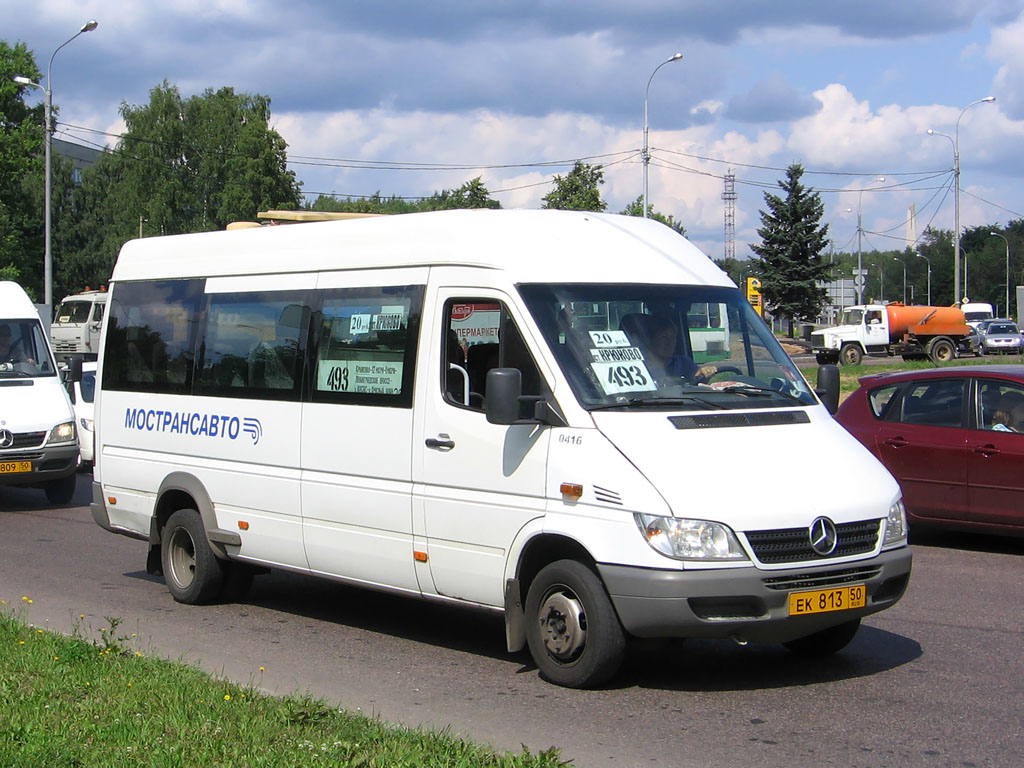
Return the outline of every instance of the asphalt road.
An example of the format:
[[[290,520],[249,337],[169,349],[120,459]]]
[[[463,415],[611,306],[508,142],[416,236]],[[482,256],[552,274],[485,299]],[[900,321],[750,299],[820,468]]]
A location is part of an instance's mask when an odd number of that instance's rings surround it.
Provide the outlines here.
[[[386,596],[300,576],[277,573],[257,578],[246,603],[196,608],[174,603],[162,582],[144,573],[144,543],[106,533],[93,523],[87,508],[90,475],[81,475],[74,506],[51,508],[40,491],[0,488],[0,599],[18,605],[22,594],[33,599],[28,618],[33,624],[67,632],[81,615],[96,634],[108,615],[123,618],[122,630],[137,633],[136,650],[196,663],[211,672],[276,693],[305,692],[390,721],[450,731],[510,751],[558,746],[575,766],[936,766],[1018,766],[1024,754],[1024,664],[1021,596],[1024,583],[1024,540],[942,535],[915,541],[915,567],[908,593],[898,607],[869,618],[845,652],[827,661],[804,661],[775,646],[738,647],[728,642],[686,642],[639,648],[609,689],[573,692],[543,682],[525,654],[506,654],[499,617]]]

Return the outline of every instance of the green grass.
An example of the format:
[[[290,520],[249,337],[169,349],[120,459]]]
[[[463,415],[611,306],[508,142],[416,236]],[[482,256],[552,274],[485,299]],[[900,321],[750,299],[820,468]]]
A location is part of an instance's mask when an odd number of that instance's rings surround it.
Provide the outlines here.
[[[70,637],[31,627],[27,620],[31,600],[25,596],[17,607],[0,606],[0,763],[4,768],[144,766],[214,768],[342,766],[373,768],[410,768],[422,766],[537,768],[566,765],[554,749],[538,753],[503,754],[441,733],[403,729],[329,706],[324,701],[300,697],[275,698],[258,691],[259,670],[248,686],[214,678],[188,665],[148,657],[130,648],[135,638],[119,634],[118,620],[111,618],[97,632],[80,623]]]

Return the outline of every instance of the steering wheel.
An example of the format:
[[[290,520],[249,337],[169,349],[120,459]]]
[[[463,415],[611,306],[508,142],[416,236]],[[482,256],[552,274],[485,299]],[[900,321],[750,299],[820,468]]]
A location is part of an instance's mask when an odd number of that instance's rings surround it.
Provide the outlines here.
[[[709,382],[711,378],[720,374],[727,373],[733,373],[738,375],[742,375],[742,371],[738,368],[730,365],[731,366],[725,366],[717,367],[716,371],[709,376],[704,376],[700,374],[699,370],[694,374],[693,379],[696,382]]]

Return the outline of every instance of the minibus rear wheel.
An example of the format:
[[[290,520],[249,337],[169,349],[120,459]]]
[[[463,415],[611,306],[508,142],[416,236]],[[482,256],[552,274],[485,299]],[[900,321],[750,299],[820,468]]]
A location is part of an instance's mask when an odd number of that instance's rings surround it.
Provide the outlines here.
[[[597,687],[612,677],[622,664],[625,651],[625,638],[616,614],[600,580],[590,568],[575,560],[560,560],[543,567],[530,585],[526,602],[527,640],[530,651],[542,675],[553,683],[572,688]]]
[[[199,513],[193,509],[180,509],[172,514],[163,530],[161,538],[161,560],[166,583],[175,601],[187,604],[200,604],[212,602],[220,595],[223,582],[223,567],[210,549]]]

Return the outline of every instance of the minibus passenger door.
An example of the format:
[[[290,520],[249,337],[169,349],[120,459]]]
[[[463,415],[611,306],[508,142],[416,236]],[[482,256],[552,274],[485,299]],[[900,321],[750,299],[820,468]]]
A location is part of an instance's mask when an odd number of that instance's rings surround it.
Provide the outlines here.
[[[425,548],[426,561],[436,593],[493,606],[503,606],[504,572],[509,546],[525,524],[543,514],[546,465],[550,428],[537,424],[503,425],[488,423],[485,413],[487,371],[497,367],[521,370],[524,395],[541,395],[547,387],[503,295],[490,293],[470,295],[456,289],[438,289],[429,312],[435,323],[417,382],[417,415],[414,442],[414,534]],[[421,590],[430,590],[421,577]]]

